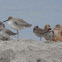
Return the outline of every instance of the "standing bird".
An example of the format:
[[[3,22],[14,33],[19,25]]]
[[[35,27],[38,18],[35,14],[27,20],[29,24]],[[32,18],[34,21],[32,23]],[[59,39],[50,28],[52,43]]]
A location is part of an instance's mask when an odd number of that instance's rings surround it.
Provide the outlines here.
[[[55,26],[54,33],[55,38],[59,39],[57,40],[60,41],[62,42],[62,26],[59,24],[58,24]]]
[[[49,30],[49,32],[46,33],[47,36],[44,37],[48,42],[48,40],[56,42],[59,40],[54,36],[54,30],[56,29],[53,29]],[[46,25],[47,29],[49,25],[50,28],[51,28],[49,24],[47,27]],[[47,35],[47,33],[48,33],[50,34]],[[50,37],[50,38],[49,39],[49,37]]]
[[[46,29],[47,24],[44,28],[45,29],[42,29],[37,26],[34,27],[33,32],[34,32],[36,36],[40,37],[40,41],[41,41],[41,37],[44,37],[46,32],[48,32],[49,27],[47,28]]]
[[[15,18],[11,16],[9,16],[7,20],[4,21],[4,22],[8,21],[9,26],[15,30],[17,30],[18,35],[17,37],[19,37],[19,33],[18,30],[24,29],[25,28],[33,26],[31,25],[33,24],[29,24],[22,19],[18,18]]]
[[[44,34],[44,38],[49,40],[46,42],[51,41],[52,41],[52,40],[54,37],[54,33],[55,32],[51,31],[51,29],[50,25],[46,25],[44,26],[49,30]],[[50,29],[48,29],[48,28],[49,28]]]
[[[55,42],[62,41],[61,37],[62,33],[61,35],[62,31],[62,26],[59,24],[57,24],[54,29],[49,30],[54,32],[54,36],[52,40],[53,41]],[[44,38],[47,40],[48,40],[46,37]],[[61,40],[60,41],[60,39],[61,39]]]

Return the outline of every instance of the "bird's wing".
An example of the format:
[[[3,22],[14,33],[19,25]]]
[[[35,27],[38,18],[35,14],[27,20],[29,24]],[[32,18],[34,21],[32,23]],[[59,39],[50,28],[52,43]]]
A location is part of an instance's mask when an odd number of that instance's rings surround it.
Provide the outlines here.
[[[42,34],[46,33],[47,31],[48,30],[39,29],[38,28],[37,33]]]
[[[6,33],[9,35],[16,35],[16,33],[11,32],[13,31],[7,30],[6,29]]]
[[[27,22],[26,22],[22,19],[18,18],[18,21],[22,23],[27,24]]]
[[[18,19],[13,22],[15,26],[19,27],[23,27],[28,25],[29,24],[22,19]]]

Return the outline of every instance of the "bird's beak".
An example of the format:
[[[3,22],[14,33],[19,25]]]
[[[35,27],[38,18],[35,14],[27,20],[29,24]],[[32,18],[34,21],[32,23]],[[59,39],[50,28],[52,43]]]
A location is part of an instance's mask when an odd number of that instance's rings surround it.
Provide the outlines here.
[[[2,22],[7,22],[9,20],[6,20]]]
[[[55,29],[51,29],[50,31],[55,31]]]
[[[51,28],[47,28],[50,30],[51,30]]]

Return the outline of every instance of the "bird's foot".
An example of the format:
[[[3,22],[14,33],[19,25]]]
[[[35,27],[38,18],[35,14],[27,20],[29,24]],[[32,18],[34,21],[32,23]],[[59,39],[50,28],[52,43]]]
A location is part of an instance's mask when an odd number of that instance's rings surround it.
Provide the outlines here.
[[[51,41],[47,40],[49,41],[44,41],[47,43],[51,43]]]

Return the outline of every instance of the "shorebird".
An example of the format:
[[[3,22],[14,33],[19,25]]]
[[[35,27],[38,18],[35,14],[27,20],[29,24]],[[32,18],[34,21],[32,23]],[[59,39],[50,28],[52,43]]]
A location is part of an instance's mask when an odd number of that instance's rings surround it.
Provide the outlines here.
[[[51,40],[55,42],[62,41],[61,36],[62,38],[61,34],[62,36],[62,26],[59,24],[58,24],[55,26],[56,27],[50,30],[54,32],[54,38]],[[47,38],[44,39],[49,40]]]
[[[51,25],[49,25],[45,27],[49,28],[48,27],[48,26],[52,29],[50,30],[46,33],[46,34],[44,38],[48,41],[48,40],[56,42],[59,40],[54,36],[54,29],[53,29],[49,26]]]
[[[58,24],[57,24],[54,29],[54,36],[59,40],[57,41],[62,41],[62,25]]]
[[[55,29],[62,30],[62,25],[58,24],[54,27],[57,28]]]
[[[19,34],[18,30],[24,29],[25,28],[33,26],[31,25],[33,24],[29,24],[22,19],[18,18],[15,18],[11,16],[9,16],[7,20],[3,21],[5,22],[8,21],[9,26],[15,30],[17,30],[18,36],[19,38]]]
[[[0,20],[0,28],[5,28],[5,26]]]
[[[11,36],[14,36],[18,34],[16,33],[15,33],[5,28],[0,28],[0,39],[3,40],[7,40],[11,38]]]
[[[51,42],[54,37],[54,33],[55,32],[51,31],[51,29],[50,25],[46,25],[44,26],[49,30],[45,32],[47,33],[44,34],[44,38],[49,40],[47,41],[49,42],[50,40]],[[49,28],[50,29],[48,29],[48,28]]]
[[[42,29],[37,26],[34,27],[33,32],[34,32],[36,36],[40,37],[40,41],[41,41],[41,37],[44,37],[46,32],[48,32],[50,28],[48,27],[49,28],[46,27],[47,25],[43,28],[45,29]]]

